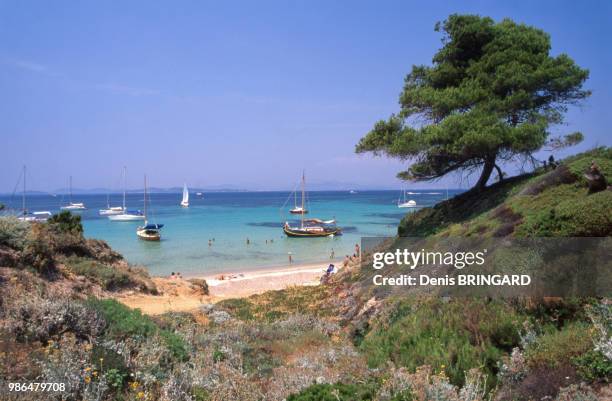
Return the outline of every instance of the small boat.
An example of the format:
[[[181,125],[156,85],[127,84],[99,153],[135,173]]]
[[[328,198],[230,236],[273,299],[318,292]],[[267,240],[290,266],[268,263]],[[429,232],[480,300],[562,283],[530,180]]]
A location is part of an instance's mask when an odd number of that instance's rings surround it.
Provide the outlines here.
[[[105,209],[101,209],[99,210],[99,214],[103,216],[116,215],[121,214],[125,211],[124,207],[120,206],[110,206],[109,197],[107,194],[107,208]]]
[[[308,213],[308,211],[305,207],[305,175],[303,172],[301,184],[302,202],[301,206],[298,206],[297,201],[297,191],[294,191],[294,208],[290,209],[289,213],[294,214],[298,214],[302,215]]]
[[[26,205],[26,167],[24,164],[23,169],[23,180],[22,203],[22,213],[17,217],[19,221],[34,222],[44,222],[48,220],[52,215],[52,213],[48,211],[42,211],[28,212]]]
[[[349,193],[352,194],[357,194],[357,191],[353,190],[350,190]]]
[[[404,190],[400,196],[400,197],[397,202],[397,207],[400,208],[412,208],[417,207],[417,205],[416,201],[412,200],[406,200],[406,191]]]
[[[182,200],[180,204],[183,207],[188,207],[189,205],[189,192],[186,184],[184,184],[182,198]]]
[[[118,213],[111,213],[107,214],[109,220],[122,222],[129,221],[135,221],[144,219],[144,215],[141,211],[137,210],[128,210],[126,206],[126,171],[126,167],[124,167],[123,174],[124,181],[123,196],[123,201],[121,209]]]
[[[336,226],[336,220],[305,219],[303,219],[300,226],[291,226],[289,222],[284,223],[283,230],[288,237],[330,237],[341,234],[341,229]]]
[[[202,192],[197,192],[196,195],[200,197],[204,195],[203,194]]]
[[[19,220],[29,222],[45,222],[52,216],[52,212],[46,211],[28,212],[26,211],[18,217]]]
[[[303,173],[302,180],[302,193],[301,206],[295,206],[290,212],[295,214],[294,210],[298,209],[302,211],[301,218],[299,226],[292,226],[289,221],[286,221],[283,226],[284,233],[289,237],[307,238],[318,237],[332,237],[341,233],[341,229],[336,226],[336,220],[323,220],[314,218],[306,219],[305,220],[304,215],[307,211],[304,206],[305,202],[305,176]]]
[[[72,176],[70,176],[69,183],[69,204],[60,207],[61,210],[76,211],[83,210],[87,209],[86,208],[83,202],[73,202],[72,199]]]
[[[145,175],[144,192],[144,225],[137,228],[136,233],[139,238],[143,240],[150,241],[161,241],[161,228],[165,225],[161,224],[150,224],[147,219],[147,188],[146,177]]]

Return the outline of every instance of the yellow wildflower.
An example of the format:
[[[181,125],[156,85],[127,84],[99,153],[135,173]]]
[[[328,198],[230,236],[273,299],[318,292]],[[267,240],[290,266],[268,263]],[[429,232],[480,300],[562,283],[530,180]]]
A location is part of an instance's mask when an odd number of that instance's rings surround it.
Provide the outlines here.
[[[140,399],[144,398],[144,392],[140,391],[139,393],[138,391],[137,397]]]
[[[89,376],[86,376],[84,380],[85,380],[85,383],[90,383],[91,379]]]

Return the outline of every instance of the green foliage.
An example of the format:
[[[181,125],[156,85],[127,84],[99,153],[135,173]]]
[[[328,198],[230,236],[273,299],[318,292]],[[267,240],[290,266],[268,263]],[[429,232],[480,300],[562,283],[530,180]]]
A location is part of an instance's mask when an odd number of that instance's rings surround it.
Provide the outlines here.
[[[504,352],[518,345],[520,340],[519,331],[519,322],[523,319],[513,309],[501,302],[486,303],[479,300],[456,300],[445,303],[437,299],[410,300],[404,299],[396,304],[385,319],[377,322],[361,343],[360,348],[365,354],[371,367],[384,366],[389,360],[413,370],[422,365],[429,365],[436,369],[444,370],[453,384],[462,385],[464,381],[466,372],[473,368],[479,368],[493,378],[497,364]]]
[[[127,375],[121,372],[116,369],[110,369],[106,371],[105,376],[110,387],[116,390],[123,388],[124,382]]]
[[[4,210],[5,209],[5,205],[1,203],[0,204],[0,211]]]
[[[62,233],[81,234],[83,233],[83,228],[81,222],[81,215],[73,214],[68,211],[63,211],[58,214],[53,215],[47,222],[53,228]]]
[[[14,217],[0,217],[0,245],[4,245],[17,250],[21,250],[25,247],[28,234],[30,230],[30,224],[26,222],[21,221]]]
[[[591,381],[602,380],[609,381],[612,376],[612,361],[606,357],[602,352],[591,350],[582,355],[572,358],[572,362],[577,368],[578,372],[584,380]]]
[[[186,345],[182,337],[175,333],[170,331],[164,330],[160,330],[160,335],[164,342],[166,347],[177,361],[184,362],[189,359],[189,355],[186,348]]]
[[[505,19],[497,23],[486,17],[453,14],[435,28],[444,35],[442,48],[433,56],[433,66],[415,65],[406,78],[400,98],[401,112],[377,123],[355,148],[357,152],[372,152],[414,161],[408,170],[397,175],[401,178],[419,180],[435,179],[455,170],[470,170],[483,167],[477,187],[481,189],[485,186],[497,160],[510,160],[515,154],[530,154],[545,145],[549,126],[561,123],[568,106],[577,103],[591,94],[581,87],[588,77],[588,71],[578,67],[570,57],[564,54],[554,57],[550,55],[550,36],[541,30]],[[579,138],[574,134],[566,143],[575,143]]]
[[[297,394],[292,394],[287,397],[287,401],[367,401],[372,400],[376,393],[374,385],[369,383],[363,384],[351,384],[338,383],[334,384],[314,384],[308,387]]]
[[[193,386],[191,390],[192,396],[194,400],[195,401],[206,401],[210,399],[210,397],[209,393],[205,388],[196,386]]]
[[[160,329],[150,317],[143,315],[139,309],[131,309],[115,300],[111,299],[100,300],[100,299],[91,298],[86,302],[103,315],[107,323],[104,334],[106,336],[118,340],[130,338],[140,340],[140,341],[158,334],[167,349],[175,360],[182,362],[187,361],[189,358],[187,347],[182,337],[175,333],[164,329]]]
[[[564,365],[569,365],[572,359],[589,351],[593,347],[592,336],[589,330],[589,325],[581,322],[571,322],[562,328],[561,330],[551,329],[546,332],[537,338],[536,342],[530,345],[525,352],[525,358],[528,365],[532,368],[553,368]]]
[[[84,276],[101,285],[101,287],[107,290],[113,290],[128,286],[132,281],[129,275],[125,272],[104,264],[92,259],[75,256],[71,256],[65,260],[66,267],[74,274]]]
[[[136,338],[145,338],[155,333],[157,328],[154,322],[148,317],[142,314],[139,309],[131,309],[124,305],[113,299],[101,299],[89,298],[88,303],[103,315],[107,323],[105,334],[111,338],[120,339],[124,339],[129,337]]]

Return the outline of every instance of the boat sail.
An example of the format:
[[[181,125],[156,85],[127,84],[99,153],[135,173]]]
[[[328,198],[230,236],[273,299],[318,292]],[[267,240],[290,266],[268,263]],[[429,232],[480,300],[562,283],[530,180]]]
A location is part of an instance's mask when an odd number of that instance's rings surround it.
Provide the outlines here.
[[[400,197],[398,200],[397,205],[398,208],[412,208],[417,207],[417,205],[416,201],[412,200],[406,200],[406,190],[402,190],[402,194],[401,192]]]
[[[149,224],[147,217],[147,183],[146,176],[145,174],[144,183],[144,225],[138,227],[136,233],[139,238],[144,240],[151,241],[161,241],[161,228],[165,225],[161,224]]]
[[[22,203],[22,212],[18,219],[22,221],[33,222],[44,222],[48,220],[52,215],[50,211],[46,211],[28,212],[26,205],[26,167],[24,164],[23,169],[23,180]]]
[[[333,220],[321,220],[316,218],[306,219],[304,215],[307,211],[305,208],[305,175],[303,172],[302,179],[302,191],[301,206],[297,206],[289,212],[296,214],[294,211],[299,207],[301,218],[299,226],[293,226],[287,221],[284,223],[283,230],[288,237],[299,237],[303,238],[310,237],[328,237],[341,234],[341,230],[338,226],[337,228],[335,219]]]
[[[305,196],[305,176],[304,172],[303,172],[301,184],[302,202],[301,206],[298,206],[297,201],[297,191],[294,191],[294,207],[290,211],[291,214],[306,214],[309,212],[308,211],[305,207],[305,202],[304,204]]]
[[[72,201],[72,176],[70,176],[69,181],[69,204],[67,205],[61,206],[60,210],[68,210],[72,211],[85,210],[86,208],[84,204],[85,203],[79,202],[77,203]]]
[[[144,214],[139,211],[133,211],[127,210],[126,203],[126,187],[127,183],[126,172],[126,168],[124,165],[123,176],[124,180],[123,197],[123,201],[121,209],[122,209],[120,213],[114,214],[109,214],[108,219],[112,221],[129,221],[144,220]]]
[[[189,205],[189,192],[186,184],[185,182],[183,189],[182,200],[180,204],[183,207],[188,207]]]

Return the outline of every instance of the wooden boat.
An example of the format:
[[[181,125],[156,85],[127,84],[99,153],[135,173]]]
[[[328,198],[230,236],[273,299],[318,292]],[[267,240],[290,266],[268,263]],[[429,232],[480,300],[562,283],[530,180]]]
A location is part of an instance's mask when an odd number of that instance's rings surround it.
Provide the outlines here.
[[[341,229],[336,226],[336,220],[322,220],[314,218],[306,219],[303,216],[308,212],[305,207],[305,176],[303,173],[302,180],[302,193],[301,206],[296,206],[290,210],[290,213],[295,214],[300,214],[301,218],[299,226],[293,226],[287,221],[284,223],[283,228],[284,233],[289,237],[305,238],[314,237],[330,237],[336,235],[341,234]]]
[[[152,241],[161,241],[161,228],[165,225],[161,224],[152,224],[148,223],[147,216],[147,188],[146,177],[145,175],[144,192],[144,225],[137,228],[136,233],[139,238],[143,240]]]
[[[341,234],[341,229],[335,225],[335,220],[323,221],[316,219],[308,219],[303,221],[300,227],[293,227],[286,221],[283,230],[287,236],[292,237],[328,237]]]

